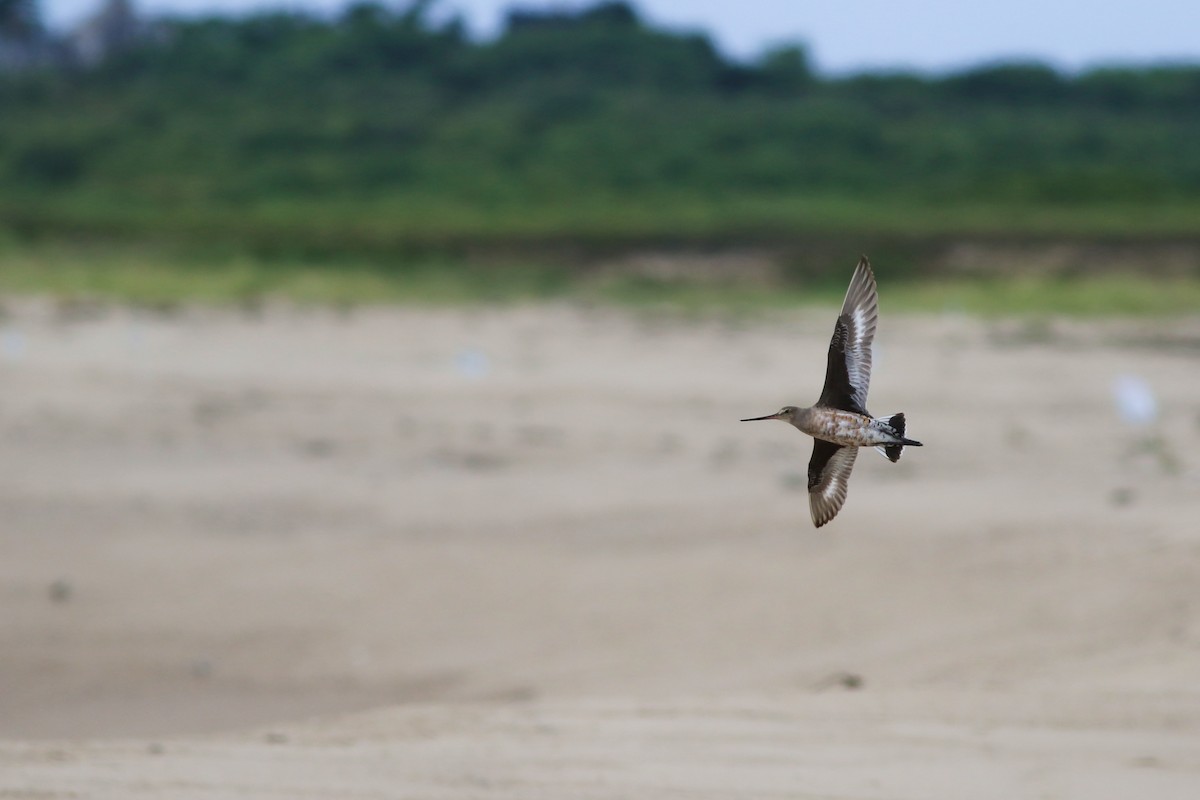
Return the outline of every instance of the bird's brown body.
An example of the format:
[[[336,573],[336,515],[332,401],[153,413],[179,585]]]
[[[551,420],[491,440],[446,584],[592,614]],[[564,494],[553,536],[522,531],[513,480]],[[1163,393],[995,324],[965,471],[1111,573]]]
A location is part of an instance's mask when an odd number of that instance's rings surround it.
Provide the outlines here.
[[[857,447],[901,444],[903,437],[898,437],[892,429],[880,423],[869,416],[839,409],[817,406],[809,408],[796,409],[796,414],[785,420],[809,436],[843,446]]]
[[[813,522],[818,528],[833,519],[844,503],[850,474],[860,447],[876,447],[892,462],[898,461],[904,447],[922,444],[905,436],[906,421],[903,413],[873,419],[866,408],[872,360],[872,345],[878,317],[877,287],[869,262],[864,255],[860,261],[851,280],[829,347],[825,384],[817,403],[807,408],[786,406],[777,413],[742,421],[773,419],[785,421],[815,439],[813,453],[808,466],[808,488]]]

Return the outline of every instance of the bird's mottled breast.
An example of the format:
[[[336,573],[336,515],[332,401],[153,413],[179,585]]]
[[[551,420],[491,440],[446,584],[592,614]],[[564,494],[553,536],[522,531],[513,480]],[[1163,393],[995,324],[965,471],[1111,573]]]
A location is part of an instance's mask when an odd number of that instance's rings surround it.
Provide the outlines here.
[[[870,417],[839,409],[821,408],[811,408],[797,426],[804,432],[813,437],[847,446],[868,446],[880,443],[881,437],[872,428]]]

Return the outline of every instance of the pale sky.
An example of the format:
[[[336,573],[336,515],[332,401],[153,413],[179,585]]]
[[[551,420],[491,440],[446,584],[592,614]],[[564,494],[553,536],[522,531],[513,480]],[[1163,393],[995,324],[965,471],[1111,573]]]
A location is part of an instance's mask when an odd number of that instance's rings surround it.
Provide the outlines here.
[[[1001,59],[1034,58],[1068,70],[1108,63],[1200,62],[1200,4],[1195,0],[1142,0],[1138,2],[1106,2],[1102,0],[1008,0],[980,3],[949,0],[846,0],[842,2],[790,0],[643,0],[633,3],[649,21],[675,28],[707,31],[726,54],[749,59],[774,42],[805,42],[819,70],[830,72],[888,69],[947,70]],[[345,5],[339,0],[133,0],[143,12],[187,14],[209,11],[233,12],[284,7],[330,11]],[[593,6],[593,2],[523,0],[440,0],[436,9],[461,12],[472,32],[483,37],[497,32],[504,10],[514,5],[533,8]],[[45,15],[54,26],[70,25],[95,8],[100,0],[41,0]]]

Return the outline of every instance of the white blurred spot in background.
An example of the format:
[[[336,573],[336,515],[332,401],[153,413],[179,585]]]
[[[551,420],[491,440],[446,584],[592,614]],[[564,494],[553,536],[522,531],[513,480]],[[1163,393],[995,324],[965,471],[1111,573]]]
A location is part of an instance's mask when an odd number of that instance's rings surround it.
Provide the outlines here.
[[[490,361],[485,352],[475,348],[465,348],[458,353],[455,359],[456,370],[460,376],[470,379],[482,379],[490,373]]]
[[[1136,375],[1124,374],[1116,377],[1112,384],[1113,399],[1118,414],[1127,424],[1138,426],[1150,425],[1158,418],[1158,403],[1152,389],[1146,381]]]
[[[27,348],[26,337],[21,331],[10,329],[6,329],[0,335],[0,353],[2,353],[5,360],[16,361],[20,360],[25,356]]]

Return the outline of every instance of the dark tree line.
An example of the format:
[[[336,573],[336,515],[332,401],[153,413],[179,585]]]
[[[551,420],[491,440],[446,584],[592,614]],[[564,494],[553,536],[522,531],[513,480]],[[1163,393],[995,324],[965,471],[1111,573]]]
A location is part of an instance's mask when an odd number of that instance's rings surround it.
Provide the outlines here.
[[[157,221],[163,216],[256,220],[409,220],[409,225],[521,225],[572,207],[620,216],[622,209],[694,209],[698,227],[735,198],[759,206],[830,198],[881,204],[1200,204],[1200,65],[1102,69],[1069,76],[1036,62],[988,65],[945,76],[887,73],[833,79],[816,74],[802,45],[778,48],[747,64],[723,56],[706,36],[656,30],[624,2],[607,2],[576,12],[510,11],[504,33],[491,42],[472,41],[459,20],[441,17],[428,1],[396,9],[368,3],[352,6],[334,20],[290,13],[165,21],[146,28],[154,34],[90,70],[51,70],[0,77],[0,208],[39,208],[47,216]],[[0,0],[5,10],[30,0]]]

